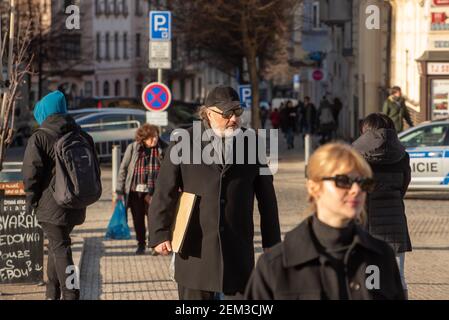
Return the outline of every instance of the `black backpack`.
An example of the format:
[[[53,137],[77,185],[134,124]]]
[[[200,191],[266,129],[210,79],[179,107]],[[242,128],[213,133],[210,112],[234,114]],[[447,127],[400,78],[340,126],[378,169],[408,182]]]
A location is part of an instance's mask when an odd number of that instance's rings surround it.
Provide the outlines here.
[[[55,163],[54,182],[52,185],[53,196],[57,204],[62,207],[72,209],[83,209],[97,201],[101,197],[102,191],[100,166],[94,149],[87,136],[78,128],[65,134],[60,136],[53,130],[46,128],[39,128],[59,138],[54,145]]]

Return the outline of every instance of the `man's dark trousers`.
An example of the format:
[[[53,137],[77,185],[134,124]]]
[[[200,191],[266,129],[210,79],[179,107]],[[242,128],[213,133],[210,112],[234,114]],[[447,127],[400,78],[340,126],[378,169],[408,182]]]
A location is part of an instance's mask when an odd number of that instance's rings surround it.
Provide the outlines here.
[[[70,289],[66,287],[66,281],[67,277],[73,275],[73,268],[67,273],[67,267],[74,265],[71,248],[71,241],[70,234],[74,227],[73,225],[63,226],[47,223],[40,223],[46,236],[48,239],[48,255],[47,270],[48,282],[46,288],[46,299],[57,300],[61,299],[61,292],[63,300],[78,300],[80,294],[79,289]]]

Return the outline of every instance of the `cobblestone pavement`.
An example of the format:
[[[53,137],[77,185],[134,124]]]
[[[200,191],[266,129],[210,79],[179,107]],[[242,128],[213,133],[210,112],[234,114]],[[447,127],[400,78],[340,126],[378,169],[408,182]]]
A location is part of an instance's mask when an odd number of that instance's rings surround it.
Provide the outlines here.
[[[112,211],[111,198],[111,169],[106,167],[103,171],[104,185],[104,193],[102,199],[88,210],[87,220],[85,224],[76,228],[74,234],[85,239],[85,243],[81,273],[81,298],[88,300],[98,299],[109,300],[136,299],[177,299],[177,292],[175,283],[169,280],[170,257],[136,256],[134,255],[136,244],[135,240],[118,241],[104,240],[105,229],[107,225]],[[449,275],[446,270],[449,262],[449,193],[411,192],[407,194],[406,205],[408,223],[414,251],[406,254],[406,276],[409,288],[409,299],[449,299]],[[296,151],[286,151],[282,142],[279,171],[275,176],[275,184],[280,214],[281,228],[283,233],[291,229],[307,216],[307,200],[306,196],[303,157]],[[255,209],[254,219],[255,223],[255,245],[257,254],[261,253],[261,241],[257,209]],[[44,297],[40,295],[24,294],[23,299]]]

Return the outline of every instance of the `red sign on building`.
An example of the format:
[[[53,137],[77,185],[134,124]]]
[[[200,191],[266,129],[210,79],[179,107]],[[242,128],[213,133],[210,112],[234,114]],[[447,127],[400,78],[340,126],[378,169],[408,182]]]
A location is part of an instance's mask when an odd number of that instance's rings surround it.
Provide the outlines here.
[[[433,12],[432,15],[432,23],[445,23],[445,22],[448,17],[445,12]]]
[[[449,6],[449,0],[433,0],[433,5],[438,6]]]

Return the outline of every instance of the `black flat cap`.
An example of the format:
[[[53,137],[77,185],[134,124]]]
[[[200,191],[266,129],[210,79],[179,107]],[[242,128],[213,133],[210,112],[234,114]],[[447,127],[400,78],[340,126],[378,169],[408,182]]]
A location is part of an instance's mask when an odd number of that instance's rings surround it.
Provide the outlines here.
[[[209,93],[206,98],[205,103],[205,107],[214,107],[212,106],[218,107],[220,110],[225,111],[237,107],[241,107],[240,99],[238,94],[232,87],[226,86],[217,86],[211,91]]]

